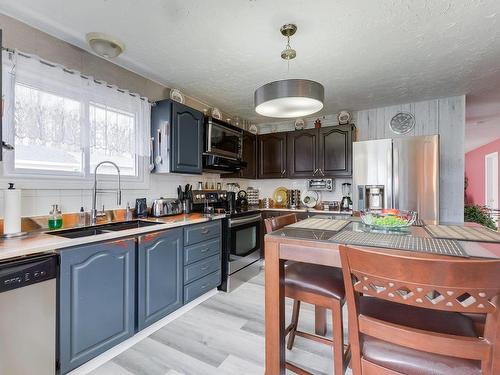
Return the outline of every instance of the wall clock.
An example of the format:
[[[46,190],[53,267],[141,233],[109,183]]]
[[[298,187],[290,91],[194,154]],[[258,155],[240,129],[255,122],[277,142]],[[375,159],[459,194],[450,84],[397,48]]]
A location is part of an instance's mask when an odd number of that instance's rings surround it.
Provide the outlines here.
[[[415,123],[415,118],[413,114],[406,112],[401,112],[393,116],[390,122],[390,127],[393,132],[397,134],[405,134],[409,132],[414,129]]]

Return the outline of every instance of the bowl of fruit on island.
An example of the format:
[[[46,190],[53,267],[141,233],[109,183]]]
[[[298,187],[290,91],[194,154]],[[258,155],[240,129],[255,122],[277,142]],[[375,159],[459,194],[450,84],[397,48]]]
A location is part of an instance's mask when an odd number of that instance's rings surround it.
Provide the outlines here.
[[[395,209],[384,209],[380,210],[364,210],[360,212],[361,219],[363,223],[377,229],[392,230],[397,230],[411,226],[415,222],[417,214],[415,211],[407,211]]]

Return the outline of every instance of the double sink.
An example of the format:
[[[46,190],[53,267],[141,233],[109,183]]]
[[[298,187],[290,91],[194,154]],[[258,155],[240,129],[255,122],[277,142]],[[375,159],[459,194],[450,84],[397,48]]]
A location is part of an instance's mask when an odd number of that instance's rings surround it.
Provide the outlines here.
[[[79,228],[56,231],[50,232],[46,232],[49,234],[72,239],[76,238],[87,237],[107,233],[131,229],[135,229],[159,224],[159,223],[141,220],[132,220],[134,221],[129,221],[105,224],[100,225],[91,227]]]

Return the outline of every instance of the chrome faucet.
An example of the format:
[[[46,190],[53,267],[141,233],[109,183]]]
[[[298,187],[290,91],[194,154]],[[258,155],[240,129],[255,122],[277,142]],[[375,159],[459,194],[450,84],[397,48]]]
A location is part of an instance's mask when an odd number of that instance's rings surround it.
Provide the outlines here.
[[[96,224],[98,214],[96,209],[97,193],[104,193],[110,191],[104,190],[97,190],[97,171],[100,166],[104,164],[108,164],[112,165],[116,168],[118,175],[118,187],[116,191],[117,197],[117,204],[121,206],[121,179],[120,170],[117,164],[111,161],[103,161],[96,165],[94,172],[94,182],[92,202],[91,219],[91,226]],[[104,212],[104,207],[103,210]]]

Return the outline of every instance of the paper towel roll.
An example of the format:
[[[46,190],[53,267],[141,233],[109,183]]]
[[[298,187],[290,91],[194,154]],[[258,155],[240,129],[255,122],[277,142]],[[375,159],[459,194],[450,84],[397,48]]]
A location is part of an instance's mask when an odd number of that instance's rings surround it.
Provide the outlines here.
[[[12,188],[4,190],[4,234],[12,234],[21,232],[21,190]]]

